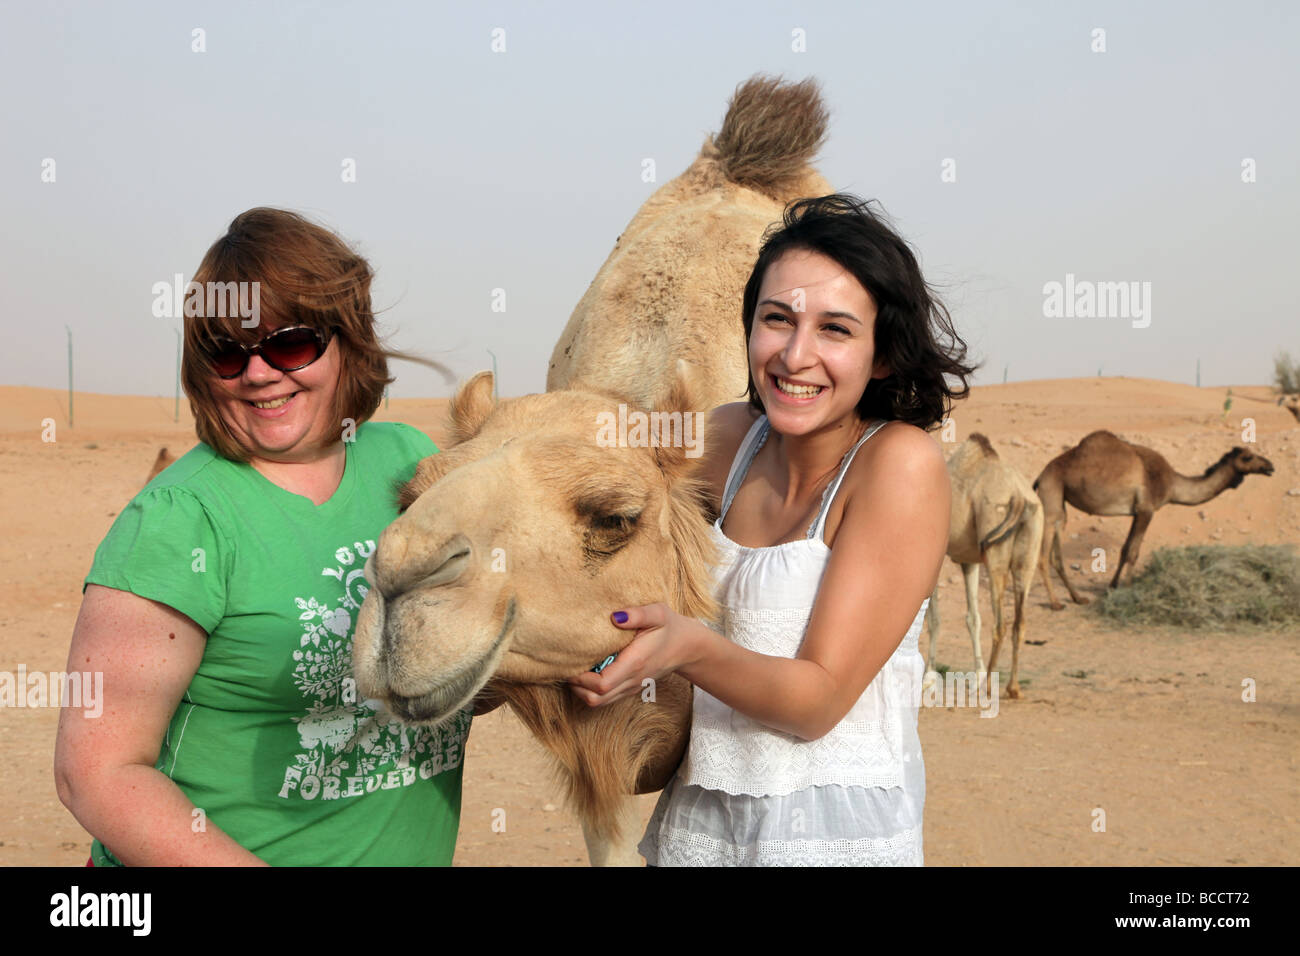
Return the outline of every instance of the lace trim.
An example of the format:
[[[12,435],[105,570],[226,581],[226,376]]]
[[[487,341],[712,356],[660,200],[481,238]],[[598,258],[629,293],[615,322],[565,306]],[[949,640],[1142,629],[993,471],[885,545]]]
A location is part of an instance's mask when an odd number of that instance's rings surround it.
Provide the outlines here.
[[[696,708],[688,753],[680,773],[683,783],[738,795],[763,796],[788,794],[807,787],[833,784],[889,788],[903,786],[903,759],[901,735],[897,720],[871,723],[841,723],[831,733],[810,742],[766,728],[722,705],[720,714],[704,708]]]
[[[783,795],[812,786],[833,784],[890,788],[902,786],[905,759],[904,722],[915,728],[917,694],[923,666],[919,653],[919,637],[929,599],[924,600],[905,638],[843,720],[821,738],[809,742],[763,725],[697,688],[688,753],[680,772],[684,783],[738,795],[762,796]],[[734,644],[765,655],[795,658],[805,635],[812,607],[775,609],[723,606],[720,629]]]
[[[775,841],[759,841],[753,845],[739,846],[676,827],[661,826],[656,841],[656,866],[923,866],[922,826],[918,825],[888,838],[840,839],[829,841],[807,840]]]
[[[794,658],[802,644],[813,608],[803,608],[772,610],[765,609],[757,610],[732,608],[728,606],[723,609],[724,632],[734,644],[770,656]]]
[[[801,647],[814,607],[775,609],[734,607],[724,604],[720,611],[725,634],[739,646],[774,656],[795,657]],[[926,597],[893,655],[918,650],[929,598]]]

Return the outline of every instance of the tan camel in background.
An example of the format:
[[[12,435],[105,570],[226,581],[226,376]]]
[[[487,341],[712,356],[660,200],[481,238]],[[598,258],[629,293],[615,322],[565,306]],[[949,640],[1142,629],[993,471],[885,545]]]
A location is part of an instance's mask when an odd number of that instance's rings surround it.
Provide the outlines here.
[[[1040,554],[1043,525],[1042,506],[1029,481],[1014,467],[1000,458],[984,434],[974,433],[952,453],[947,463],[952,492],[948,557],[961,567],[964,578],[967,608],[966,621],[980,682],[985,680],[986,670],[980,648],[979,569],[982,562],[988,570],[995,631],[987,669],[993,671],[1005,630],[1003,600],[1009,577],[1014,589],[1014,617],[1012,631],[1012,666],[1006,694],[1010,698],[1021,697],[1018,682],[1018,652],[1023,636],[1028,595]],[[934,669],[936,639],[939,627],[937,587],[927,610],[930,641],[926,678],[927,686],[938,677]]]
[[[634,793],[661,788],[679,760],[688,735],[691,687],[681,678],[668,679],[629,700],[591,710],[564,682],[627,645],[633,635],[612,625],[608,615],[617,608],[662,600],[686,615],[712,620],[712,541],[694,453],[688,446],[709,409],[744,398],[748,375],[740,313],[742,294],[762,235],[792,199],[834,191],[808,164],[825,135],[826,116],[816,85],[753,78],[736,91],[719,135],[708,139],[690,169],[652,195],[628,225],[571,317],[552,355],[545,394],[493,402],[490,375],[481,373],[461,388],[452,403],[453,445],[422,462],[400,498],[405,512],[384,532],[367,566],[368,594],[356,624],[354,656],[359,688],[407,720],[436,723],[466,706],[489,682],[554,757],[583,825],[593,863],[639,864]],[[662,448],[629,438],[628,447],[608,447],[598,441],[599,418],[626,409],[679,413],[681,438]]]
[[[1243,446],[1235,446],[1196,478],[1177,473],[1158,452],[1123,440],[1102,429],[1086,436],[1078,445],[1056,457],[1045,467],[1033,485],[1042,502],[1049,533],[1044,533],[1041,567],[1043,579],[1053,611],[1064,607],[1054,597],[1047,563],[1049,558],[1075,603],[1086,604],[1088,599],[1078,594],[1065,574],[1059,534],[1066,521],[1066,502],[1089,514],[1100,516],[1132,515],[1134,519],[1109,587],[1117,588],[1127,567],[1127,584],[1132,582],[1143,537],[1155,512],[1166,504],[1197,505],[1241,484],[1246,474],[1273,474],[1273,464]]]
[[[144,484],[148,484],[155,477],[177,460],[175,456],[171,455],[166,447],[161,447],[157,455]]]

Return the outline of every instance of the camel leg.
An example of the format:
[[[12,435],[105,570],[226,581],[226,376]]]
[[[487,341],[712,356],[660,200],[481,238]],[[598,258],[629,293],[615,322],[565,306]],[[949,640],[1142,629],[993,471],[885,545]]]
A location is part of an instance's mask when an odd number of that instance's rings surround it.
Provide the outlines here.
[[[1054,612],[1064,609],[1064,604],[1056,599],[1051,583],[1048,558],[1048,550],[1050,546],[1050,541],[1046,541],[1039,557],[1038,566],[1048,596],[1049,606]]]
[[[1062,550],[1059,533],[1054,533],[1051,544],[1051,556],[1053,565],[1074,602],[1081,605],[1089,604],[1090,599],[1077,593],[1066,574],[1064,566]]]
[[[636,849],[641,837],[641,822],[636,799],[628,795],[623,800],[618,811],[619,839],[610,840],[597,834],[583,821],[582,825],[583,835],[587,848],[590,865],[594,867],[621,866],[642,866],[644,861]]]
[[[1128,578],[1130,584],[1136,566],[1142,540],[1153,516],[1154,511],[1140,511],[1135,516],[1128,536],[1122,548],[1119,564],[1110,585],[1111,590],[1117,588],[1126,565],[1129,569]]]
[[[1032,584],[1032,570],[1026,571],[1016,568],[1013,564],[1011,572],[1014,600],[1014,616],[1012,630],[1012,652],[1013,658],[1011,672],[1007,687],[1007,698],[1019,699],[1021,695],[1018,680],[1018,653],[1022,642],[1029,591]]]
[[[981,619],[979,613],[979,563],[961,565],[964,581],[967,605],[966,623],[972,646],[977,679],[982,682],[987,672],[982,656],[980,642]]]
[[[923,689],[927,690],[937,681],[937,673],[934,668],[936,640],[940,625],[938,605],[938,588],[936,583],[936,587],[930,598],[930,602],[927,609],[926,619],[929,635],[929,651],[925,676],[923,683]]]
[[[1049,555],[1058,539],[1066,517],[1062,491],[1056,484],[1052,477],[1045,473],[1034,486],[1039,501],[1044,529],[1040,542],[1039,566],[1051,609],[1057,611],[1064,609],[1064,604],[1057,600],[1053,591],[1049,567]]]
[[[1012,636],[1013,663],[1008,688],[1008,698],[1020,698],[1018,680],[1018,652],[1023,640],[1029,595],[1034,579],[1034,559],[1041,556],[1041,546],[1042,528],[1040,515],[1027,513],[1026,521],[1017,531],[1017,541],[1010,560],[1010,571],[1014,592],[1015,609]]]
[[[995,633],[988,663],[988,672],[993,673],[996,669],[996,659],[1005,633],[1003,603],[1007,580],[1007,556],[1004,552],[1011,542],[1004,541],[985,552],[985,563],[989,570],[991,598],[994,618]]]

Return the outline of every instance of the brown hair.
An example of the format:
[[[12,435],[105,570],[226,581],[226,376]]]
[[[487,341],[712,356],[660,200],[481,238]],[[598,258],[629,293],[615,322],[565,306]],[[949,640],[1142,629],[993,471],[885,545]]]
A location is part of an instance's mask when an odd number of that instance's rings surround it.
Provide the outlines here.
[[[373,273],[368,263],[332,232],[293,212],[260,206],[240,214],[203,257],[187,294],[181,379],[195,418],[197,437],[225,458],[247,463],[250,454],[230,432],[215,399],[216,375],[205,348],[219,335],[250,346],[266,335],[264,325],[309,326],[337,340],[339,374],[331,415],[340,424],[349,417],[359,425],[374,415],[386,386],[395,380],[388,372],[388,357],[424,362],[416,356],[382,347],[376,338],[370,294]],[[238,315],[225,315],[203,294],[209,283],[236,283],[257,282],[259,325],[244,329]]]

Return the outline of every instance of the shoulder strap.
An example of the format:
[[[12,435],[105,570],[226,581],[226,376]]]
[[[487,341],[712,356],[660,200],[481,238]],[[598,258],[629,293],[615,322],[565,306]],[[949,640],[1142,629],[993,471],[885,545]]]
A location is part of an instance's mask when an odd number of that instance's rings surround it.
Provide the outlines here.
[[[883,426],[888,423],[889,419],[882,419],[871,425],[863,435],[847,453],[835,478],[823,494],[822,504],[817,516],[807,533],[807,537],[821,539],[824,532],[824,523],[831,503],[858,449]]]
[[[750,427],[735,456],[728,474],[719,520],[724,519],[727,511],[753,460],[766,437],[769,425],[766,415],[761,415]]]

